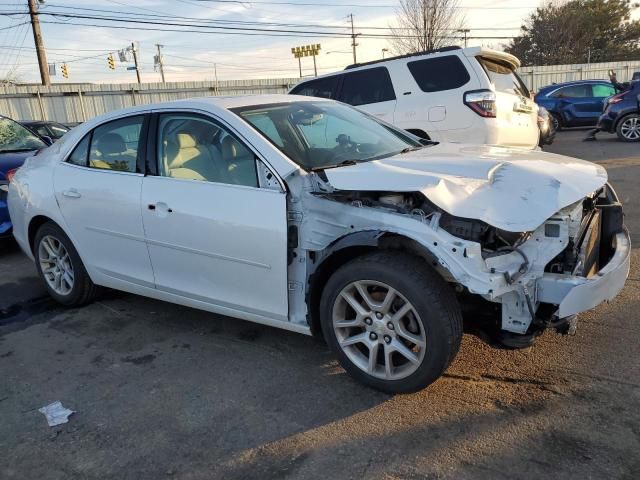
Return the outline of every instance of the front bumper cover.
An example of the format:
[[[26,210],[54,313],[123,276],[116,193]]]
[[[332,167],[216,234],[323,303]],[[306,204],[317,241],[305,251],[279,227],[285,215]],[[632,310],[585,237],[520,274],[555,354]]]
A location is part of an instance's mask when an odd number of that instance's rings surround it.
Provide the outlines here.
[[[571,276],[560,274],[546,273],[537,282],[537,299],[541,302],[558,305],[557,318],[564,318],[593,308],[603,302],[612,300],[622,289],[629,274],[630,266],[631,247],[630,236],[626,228],[614,236],[615,252],[605,266],[592,276],[588,277],[576,276]]]

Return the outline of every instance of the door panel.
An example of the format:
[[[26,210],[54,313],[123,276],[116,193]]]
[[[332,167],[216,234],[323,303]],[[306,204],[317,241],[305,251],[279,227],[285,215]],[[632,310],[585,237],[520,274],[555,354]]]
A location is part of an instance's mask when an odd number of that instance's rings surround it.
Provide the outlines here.
[[[54,171],[54,181],[55,195],[68,228],[83,261],[88,269],[97,269],[100,273],[123,280],[146,286],[153,287],[154,278],[144,237],[140,207],[140,196],[143,178],[141,174],[93,169],[62,163]]]
[[[256,188],[166,177],[145,177],[143,181],[142,196],[144,228],[158,289],[214,304],[287,321],[287,266],[286,195],[282,192]]]
[[[154,287],[153,274],[143,231],[140,198],[143,177],[138,160],[144,157],[144,147],[146,140],[146,127],[145,116],[139,114],[110,121],[95,128],[80,141],[65,162],[58,165],[54,172],[54,183],[55,195],[68,228],[83,261],[89,271],[148,287]]]

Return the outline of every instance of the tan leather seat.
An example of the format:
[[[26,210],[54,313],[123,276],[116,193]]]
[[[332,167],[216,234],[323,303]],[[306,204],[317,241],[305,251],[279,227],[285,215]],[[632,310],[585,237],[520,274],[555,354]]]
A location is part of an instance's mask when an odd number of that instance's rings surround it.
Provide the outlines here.
[[[192,134],[185,132],[175,134],[175,141],[168,141],[165,150],[165,169],[169,177],[217,182],[222,181],[221,164],[220,154],[214,149],[208,148],[204,145],[200,145]]]
[[[222,151],[222,158],[227,167],[227,171],[229,175],[230,179],[229,183],[257,187],[257,176],[255,162],[255,155],[234,138],[228,134],[222,141],[221,145]]]
[[[96,141],[96,146],[91,153],[89,165],[96,168],[133,172],[136,172],[136,152],[127,148],[123,138],[118,133],[108,133],[99,137]]]

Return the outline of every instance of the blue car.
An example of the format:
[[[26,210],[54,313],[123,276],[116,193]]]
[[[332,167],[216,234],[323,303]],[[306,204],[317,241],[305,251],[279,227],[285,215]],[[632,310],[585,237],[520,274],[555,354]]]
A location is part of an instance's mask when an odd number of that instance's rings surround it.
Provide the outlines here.
[[[0,116],[0,239],[10,235],[12,226],[7,205],[7,196],[9,180],[12,173],[23,164],[26,158],[35,154],[37,150],[47,147],[49,143],[48,139],[43,139],[31,132],[21,125],[9,118]]]
[[[616,133],[620,140],[628,142],[635,142],[640,141],[640,81],[633,81],[627,90],[615,95],[608,100],[606,107],[598,122],[597,128],[605,132],[612,133]]]
[[[586,80],[554,84],[541,88],[535,96],[535,102],[549,111],[552,116],[556,130],[564,127],[595,126],[604,109],[606,100],[616,94],[616,90],[610,81],[604,80]]]

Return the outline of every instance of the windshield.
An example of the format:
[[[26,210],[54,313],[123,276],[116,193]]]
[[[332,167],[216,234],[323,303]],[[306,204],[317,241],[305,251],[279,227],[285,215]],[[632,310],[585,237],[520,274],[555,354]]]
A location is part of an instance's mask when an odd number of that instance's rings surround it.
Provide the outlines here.
[[[496,91],[500,91],[520,95],[529,98],[530,94],[527,88],[514,70],[509,64],[482,57],[476,57],[484,69],[492,84],[494,84]]]
[[[328,168],[387,157],[422,146],[419,142],[408,135],[384,125],[373,118],[351,107],[337,103],[319,101],[317,102],[300,102],[244,107],[232,110],[256,129],[291,159],[304,168],[310,170]]]
[[[0,153],[36,150],[47,146],[44,142],[24,127],[12,120],[7,118],[0,118]]]

